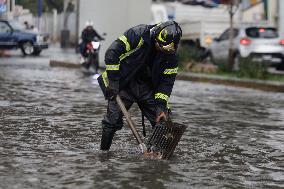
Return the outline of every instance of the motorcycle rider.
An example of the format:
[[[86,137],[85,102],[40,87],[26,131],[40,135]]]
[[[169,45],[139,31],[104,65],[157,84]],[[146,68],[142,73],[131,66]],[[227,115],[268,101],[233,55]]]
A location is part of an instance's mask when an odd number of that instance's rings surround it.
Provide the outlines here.
[[[180,26],[174,21],[168,21],[154,25],[139,25],[129,29],[120,37],[113,42],[106,52],[105,56],[106,70],[98,79],[101,88],[105,96],[108,101],[107,112],[102,122],[102,127],[101,150],[109,150],[114,136],[115,132],[123,127],[122,112],[114,99],[118,93],[128,110],[135,101],[137,103],[142,113],[150,122],[153,127],[163,119],[167,119],[168,115],[168,101],[171,94],[178,68],[176,56],[176,52],[182,33]]]
[[[82,41],[80,45],[80,52],[82,57],[81,58],[80,63],[84,63],[86,56],[87,58],[86,49],[87,44],[93,41],[94,39],[98,41],[99,40],[104,40],[104,38],[99,35],[96,31],[93,26],[93,22],[92,21],[88,21],[85,23],[85,27],[83,31],[82,32],[81,37]]]

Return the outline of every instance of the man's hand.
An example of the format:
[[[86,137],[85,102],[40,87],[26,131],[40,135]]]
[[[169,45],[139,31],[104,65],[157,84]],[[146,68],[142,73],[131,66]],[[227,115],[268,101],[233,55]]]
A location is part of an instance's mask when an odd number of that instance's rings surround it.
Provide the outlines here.
[[[167,112],[168,111],[164,108],[158,106],[156,110],[156,123],[158,123],[162,120],[166,121],[168,117]]]
[[[116,97],[118,93],[118,90],[110,87],[108,86],[106,89],[106,99],[109,100],[114,100]]]
[[[165,112],[161,112],[156,118],[156,123],[158,123],[162,120],[166,120],[165,121],[167,120],[167,116]]]

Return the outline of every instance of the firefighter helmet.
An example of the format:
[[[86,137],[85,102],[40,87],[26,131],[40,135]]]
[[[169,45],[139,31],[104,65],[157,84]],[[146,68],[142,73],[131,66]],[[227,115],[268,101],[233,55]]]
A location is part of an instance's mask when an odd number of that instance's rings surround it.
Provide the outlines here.
[[[182,31],[179,25],[174,21],[168,21],[156,25],[153,29],[152,32],[152,36],[154,36],[156,42],[162,50],[163,51],[167,53],[175,53],[180,39],[182,35]]]

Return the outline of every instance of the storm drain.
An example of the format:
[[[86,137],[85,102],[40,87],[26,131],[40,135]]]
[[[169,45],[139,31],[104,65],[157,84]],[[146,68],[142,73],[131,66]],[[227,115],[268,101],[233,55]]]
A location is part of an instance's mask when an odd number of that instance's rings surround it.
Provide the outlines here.
[[[147,145],[148,147],[148,151],[155,153],[159,158],[163,159],[167,159],[171,158],[177,145],[186,129],[186,126],[178,123],[168,121],[163,124],[156,125],[154,130],[151,136],[148,141]]]

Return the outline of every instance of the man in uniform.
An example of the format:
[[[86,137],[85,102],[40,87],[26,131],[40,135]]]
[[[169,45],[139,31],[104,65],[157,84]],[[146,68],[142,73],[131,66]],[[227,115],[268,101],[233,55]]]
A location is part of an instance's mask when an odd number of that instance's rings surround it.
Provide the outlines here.
[[[139,25],[129,29],[121,36],[113,42],[106,52],[105,56],[106,70],[98,79],[101,88],[108,102],[107,112],[102,122],[102,127],[101,150],[109,150],[114,136],[115,132],[123,127],[122,113],[114,98],[118,93],[128,110],[135,101],[144,115],[149,120],[153,127],[163,119],[167,120],[168,114],[168,101],[172,91],[178,68],[176,53],[177,49],[182,33],[180,26],[175,21],[168,21],[155,25]]]

